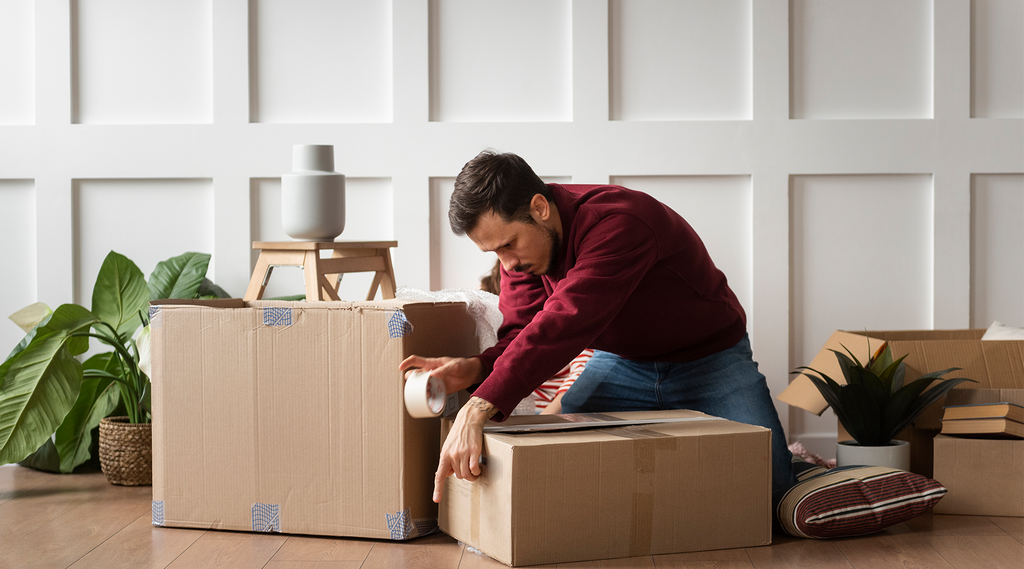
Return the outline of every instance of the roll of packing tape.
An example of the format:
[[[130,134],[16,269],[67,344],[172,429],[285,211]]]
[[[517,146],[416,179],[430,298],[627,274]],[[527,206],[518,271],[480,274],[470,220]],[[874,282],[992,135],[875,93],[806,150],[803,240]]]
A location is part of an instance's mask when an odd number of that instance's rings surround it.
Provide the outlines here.
[[[429,375],[429,371],[419,370],[412,373],[406,381],[404,394],[406,408],[411,417],[418,418],[438,417],[444,410],[447,394],[443,380]]]

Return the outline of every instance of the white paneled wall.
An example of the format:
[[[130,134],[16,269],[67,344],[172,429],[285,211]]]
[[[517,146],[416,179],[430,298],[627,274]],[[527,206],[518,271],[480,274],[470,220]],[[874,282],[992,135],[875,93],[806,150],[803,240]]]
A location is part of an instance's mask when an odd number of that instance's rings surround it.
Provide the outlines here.
[[[447,200],[460,167],[484,147],[521,153],[547,181],[622,184],[650,193],[680,212],[699,231],[746,308],[756,358],[776,394],[836,328],[852,329],[984,327],[993,320],[1024,327],[1024,0],[495,0],[186,0],[170,3],[117,0],[0,0],[0,231],[3,242],[0,317],[34,301],[88,303],[101,258],[112,248],[129,256],[147,273],[162,259],[193,249],[213,253],[212,279],[237,296],[243,292],[253,263],[251,241],[284,239],[279,216],[280,176],[289,171],[292,144],[334,144],[337,170],[347,175],[349,215],[343,239],[396,239],[395,264],[399,285],[430,289],[474,286],[494,260],[447,229]],[[792,438],[827,456],[832,452],[836,421],[779,406]],[[298,293],[302,277],[280,270],[271,281],[271,295]],[[0,322],[0,349],[9,351],[22,335],[13,324]],[[366,286],[355,277],[342,283],[345,296],[360,298]]]

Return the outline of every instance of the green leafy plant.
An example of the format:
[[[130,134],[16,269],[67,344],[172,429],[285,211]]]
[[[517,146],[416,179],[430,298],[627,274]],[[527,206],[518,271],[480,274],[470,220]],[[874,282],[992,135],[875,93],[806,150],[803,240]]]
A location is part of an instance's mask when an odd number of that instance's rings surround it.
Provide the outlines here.
[[[956,385],[973,380],[965,378],[941,379],[944,374],[961,369],[953,368],[925,374],[905,385],[906,355],[894,361],[888,343],[882,350],[876,351],[864,366],[845,345],[846,354],[834,349],[846,383],[842,385],[820,371],[804,366],[800,367],[833,409],[848,432],[861,446],[886,446],[900,432],[907,427],[926,409]]]
[[[103,261],[93,290],[91,310],[76,304],[65,304],[52,311],[40,302],[12,314],[11,319],[28,332],[0,366],[0,464],[19,462],[43,470],[69,473],[95,455],[94,432],[102,418],[115,414],[127,415],[133,424],[151,421],[150,405],[148,301],[169,298],[213,298],[230,296],[206,278],[210,254],[190,252],[160,262],[147,280],[134,262],[112,250]],[[89,350],[90,340],[97,340],[112,351],[93,355],[82,363],[79,358]]]

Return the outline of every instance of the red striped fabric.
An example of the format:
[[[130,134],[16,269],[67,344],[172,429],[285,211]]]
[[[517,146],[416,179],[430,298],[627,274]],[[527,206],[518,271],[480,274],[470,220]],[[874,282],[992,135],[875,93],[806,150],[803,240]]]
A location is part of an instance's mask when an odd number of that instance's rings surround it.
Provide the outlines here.
[[[801,537],[824,538],[845,537],[869,534],[910,519],[932,508],[946,494],[946,488],[936,481],[920,475],[896,469],[863,466],[834,469],[800,482],[789,491],[780,503],[778,514],[783,527],[788,533]]]

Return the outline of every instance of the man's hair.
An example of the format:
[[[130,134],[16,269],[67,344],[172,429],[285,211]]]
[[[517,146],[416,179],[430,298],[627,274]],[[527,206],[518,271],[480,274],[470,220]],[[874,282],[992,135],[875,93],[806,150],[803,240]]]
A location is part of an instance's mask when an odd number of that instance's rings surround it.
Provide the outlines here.
[[[449,208],[449,220],[452,231],[460,236],[474,229],[483,214],[493,210],[505,222],[517,221],[533,223],[530,213],[530,203],[534,195],[540,194],[550,202],[553,198],[551,191],[522,158],[512,153],[498,153],[489,149],[483,151],[467,163],[456,178]]]

